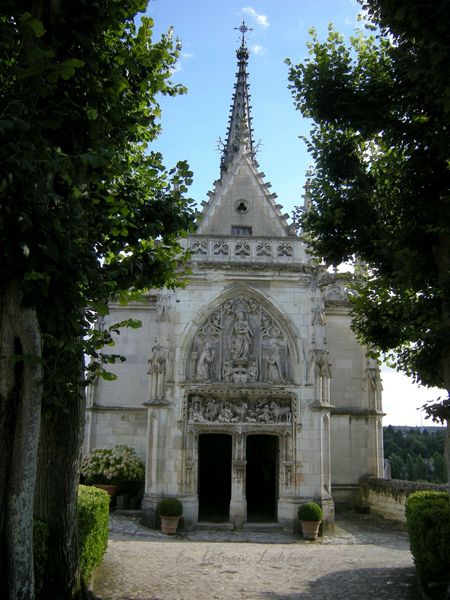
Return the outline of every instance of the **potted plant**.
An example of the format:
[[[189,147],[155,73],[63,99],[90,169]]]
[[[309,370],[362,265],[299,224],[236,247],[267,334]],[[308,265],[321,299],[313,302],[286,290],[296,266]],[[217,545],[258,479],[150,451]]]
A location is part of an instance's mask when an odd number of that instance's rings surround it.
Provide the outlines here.
[[[157,505],[156,509],[161,521],[161,529],[164,534],[175,534],[177,530],[180,518],[183,511],[183,505],[176,497],[166,497],[161,499]]]
[[[320,525],[323,519],[323,510],[316,502],[308,502],[301,505],[298,510],[298,515],[301,525],[303,537],[309,540],[316,540],[319,532]]]
[[[133,448],[123,445],[117,445],[110,449],[100,448],[95,449],[87,456],[83,459],[81,467],[81,473],[84,483],[105,489],[109,493],[112,498],[118,493],[121,487],[127,484],[142,482],[144,479],[144,466]]]

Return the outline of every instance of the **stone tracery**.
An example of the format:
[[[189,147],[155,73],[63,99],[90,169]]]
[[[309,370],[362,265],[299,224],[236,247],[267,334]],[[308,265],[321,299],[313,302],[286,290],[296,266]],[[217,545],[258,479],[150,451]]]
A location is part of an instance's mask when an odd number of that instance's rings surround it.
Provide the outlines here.
[[[292,381],[292,364],[287,339],[275,318],[253,299],[240,296],[233,300],[229,299],[211,313],[200,326],[191,347],[188,371],[188,379],[205,382],[216,382],[221,381],[228,384],[242,384],[262,382],[274,384],[284,384]]]

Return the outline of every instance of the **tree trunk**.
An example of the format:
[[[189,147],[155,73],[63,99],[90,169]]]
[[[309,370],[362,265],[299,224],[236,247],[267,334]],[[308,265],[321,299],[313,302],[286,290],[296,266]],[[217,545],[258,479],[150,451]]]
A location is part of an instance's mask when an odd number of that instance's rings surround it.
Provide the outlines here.
[[[35,502],[35,516],[47,523],[49,530],[49,560],[44,576],[43,586],[40,595],[42,599],[52,598],[56,600],[77,599],[83,597],[83,584],[80,577],[80,566],[78,542],[77,511],[77,499],[85,412],[84,389],[80,380],[80,386],[76,393],[70,393],[70,399],[63,399],[57,404],[46,405],[43,411],[42,420]],[[80,358],[80,379],[82,375],[82,362]]]
[[[0,525],[0,536],[2,541],[0,549],[0,575],[8,600],[32,600],[34,596],[33,547],[33,506],[40,422],[42,386],[41,336],[35,309],[23,307],[19,284],[17,282],[8,286],[0,299]]]

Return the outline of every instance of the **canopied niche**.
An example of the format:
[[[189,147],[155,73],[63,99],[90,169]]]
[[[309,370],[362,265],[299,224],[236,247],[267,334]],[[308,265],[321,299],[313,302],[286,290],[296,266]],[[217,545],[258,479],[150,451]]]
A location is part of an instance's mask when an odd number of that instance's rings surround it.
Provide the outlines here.
[[[200,382],[222,382],[230,384],[248,384],[260,382],[275,384],[291,383],[292,379],[292,363],[287,339],[277,319],[254,300],[243,296],[225,301],[206,318],[198,329],[191,346],[188,364],[188,379]]]

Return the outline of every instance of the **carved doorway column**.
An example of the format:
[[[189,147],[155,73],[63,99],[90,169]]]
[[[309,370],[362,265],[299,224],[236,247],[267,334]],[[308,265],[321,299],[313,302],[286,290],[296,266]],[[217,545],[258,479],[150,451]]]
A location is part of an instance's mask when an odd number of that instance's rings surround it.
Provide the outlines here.
[[[233,436],[233,450],[232,473],[230,511],[230,520],[234,525],[236,529],[241,529],[246,519],[247,510],[245,492],[245,476],[246,466],[245,453],[246,437],[244,431],[238,429]]]

